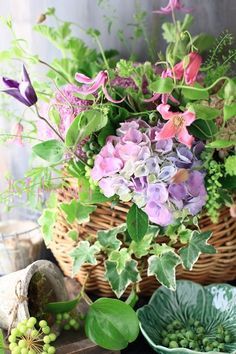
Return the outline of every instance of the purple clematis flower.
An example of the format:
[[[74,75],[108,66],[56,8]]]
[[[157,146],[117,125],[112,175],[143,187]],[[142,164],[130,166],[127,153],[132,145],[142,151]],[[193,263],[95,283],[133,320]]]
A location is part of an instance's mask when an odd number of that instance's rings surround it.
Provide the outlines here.
[[[22,81],[20,82],[14,80],[6,77],[2,77],[2,81],[6,89],[1,91],[11,96],[25,105],[29,107],[33,105],[37,102],[37,97],[34,89],[31,83],[31,81],[24,65],[23,64],[22,77]]]
[[[109,94],[107,90],[106,85],[108,81],[108,75],[107,71],[100,71],[95,78],[92,79],[85,75],[80,73],[76,73],[75,78],[78,82],[89,86],[87,87],[83,86],[83,88],[79,89],[77,89],[77,93],[84,94],[82,95],[87,95],[96,93],[99,88],[102,88],[102,90],[107,100],[114,103],[119,103],[123,102],[125,98],[123,98],[120,100],[114,100]]]
[[[193,9],[188,9],[184,7],[184,6],[181,2],[181,0],[169,0],[169,2],[166,7],[161,7],[160,10],[153,11],[153,13],[163,14],[166,15],[170,13],[175,10],[177,10],[188,13],[189,12]]]

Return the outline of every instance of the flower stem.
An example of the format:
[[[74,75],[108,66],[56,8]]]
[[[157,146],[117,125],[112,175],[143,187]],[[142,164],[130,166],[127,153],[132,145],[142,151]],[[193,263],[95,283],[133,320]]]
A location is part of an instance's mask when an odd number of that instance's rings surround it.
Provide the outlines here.
[[[97,35],[95,35],[94,38],[97,44],[103,59],[105,65],[107,70],[109,70],[109,65],[104,52],[102,45]]]
[[[222,77],[218,79],[212,84],[209,86],[204,88],[204,87],[202,88],[190,86],[181,85],[176,87],[177,88],[184,89],[188,89],[196,91],[204,91],[208,90],[207,91],[211,89],[219,83],[220,81],[225,80],[229,81],[230,80],[229,78],[224,76],[225,77]]]
[[[38,110],[38,108],[36,104],[35,103],[35,108],[38,118],[44,121],[50,128],[59,138],[64,144],[64,139],[62,137],[59,133],[46,118],[41,116]]]

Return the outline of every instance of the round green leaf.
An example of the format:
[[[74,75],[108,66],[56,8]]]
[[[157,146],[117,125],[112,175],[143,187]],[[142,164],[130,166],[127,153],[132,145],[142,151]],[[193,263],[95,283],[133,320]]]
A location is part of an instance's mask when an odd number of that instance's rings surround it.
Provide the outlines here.
[[[90,306],[85,322],[85,332],[89,339],[98,345],[106,349],[113,350],[119,350],[123,349],[137,338],[139,331],[138,319],[134,310],[128,305],[120,300],[105,298],[100,298]]]
[[[60,302],[56,302],[48,303],[45,307],[45,309],[46,311],[54,314],[68,312],[72,311],[77,305],[79,300],[80,299],[76,298],[75,299],[67,301]]]
[[[62,142],[61,141],[52,139],[38,144],[33,146],[32,149],[35,154],[41,158],[47,161],[52,163],[56,163],[62,160],[64,153],[64,146]]]

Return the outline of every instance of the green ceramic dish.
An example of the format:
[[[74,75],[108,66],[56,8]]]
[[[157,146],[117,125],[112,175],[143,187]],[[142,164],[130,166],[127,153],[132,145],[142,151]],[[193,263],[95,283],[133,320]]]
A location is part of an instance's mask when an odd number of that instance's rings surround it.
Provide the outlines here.
[[[177,287],[176,291],[172,291],[162,286],[156,290],[148,304],[138,310],[138,315],[140,323],[140,328],[144,336],[155,351],[161,354],[171,353],[176,354],[200,354],[201,352],[183,348],[170,349],[160,345],[160,333],[168,324],[177,319],[183,323],[187,323],[188,319],[193,318],[201,322],[204,326],[208,335],[214,334],[219,325],[223,325],[225,329],[228,329],[233,337],[233,343],[225,345],[226,350],[224,353],[236,354],[236,288],[227,284],[215,284],[204,287],[191,281],[181,280],[177,282]],[[207,354],[215,354],[220,353],[217,351],[211,351]]]

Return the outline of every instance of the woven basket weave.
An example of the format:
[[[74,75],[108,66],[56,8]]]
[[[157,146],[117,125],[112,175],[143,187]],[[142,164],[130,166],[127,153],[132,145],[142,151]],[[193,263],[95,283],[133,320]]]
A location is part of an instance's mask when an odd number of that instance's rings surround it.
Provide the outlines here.
[[[218,224],[213,224],[207,216],[202,217],[200,223],[201,230],[204,231],[210,230],[214,233],[209,242],[217,248],[217,254],[211,255],[201,255],[198,261],[191,272],[184,270],[180,265],[177,269],[177,278],[182,279],[187,279],[204,284],[215,282],[225,282],[236,278],[236,223],[229,213],[228,208],[224,208],[221,212]],[[98,206],[96,210],[91,215],[89,223],[82,225],[75,224],[71,225],[68,224],[63,213],[58,208],[58,217],[54,232],[54,237],[50,247],[61,268],[66,276],[72,277],[72,260],[69,254],[78,244],[66,235],[69,230],[77,229],[79,234],[79,240],[84,240],[88,235],[95,237],[98,230],[107,229],[117,226],[125,222],[128,209],[128,204],[120,204],[111,208],[110,203],[105,203]],[[87,292],[93,292],[100,296],[115,296],[104,277],[104,268],[102,256],[98,256],[98,266],[93,266],[87,265],[82,267],[76,278],[79,282],[83,284],[89,271],[89,277],[86,282],[86,288]],[[154,277],[147,277],[147,264],[143,267],[142,276],[142,280],[140,283],[140,290],[142,295],[148,296],[152,294],[159,284]],[[73,185],[70,181],[70,186],[58,192],[58,202],[69,202],[78,196],[78,188],[75,180]],[[129,288],[125,294],[129,294]]]

